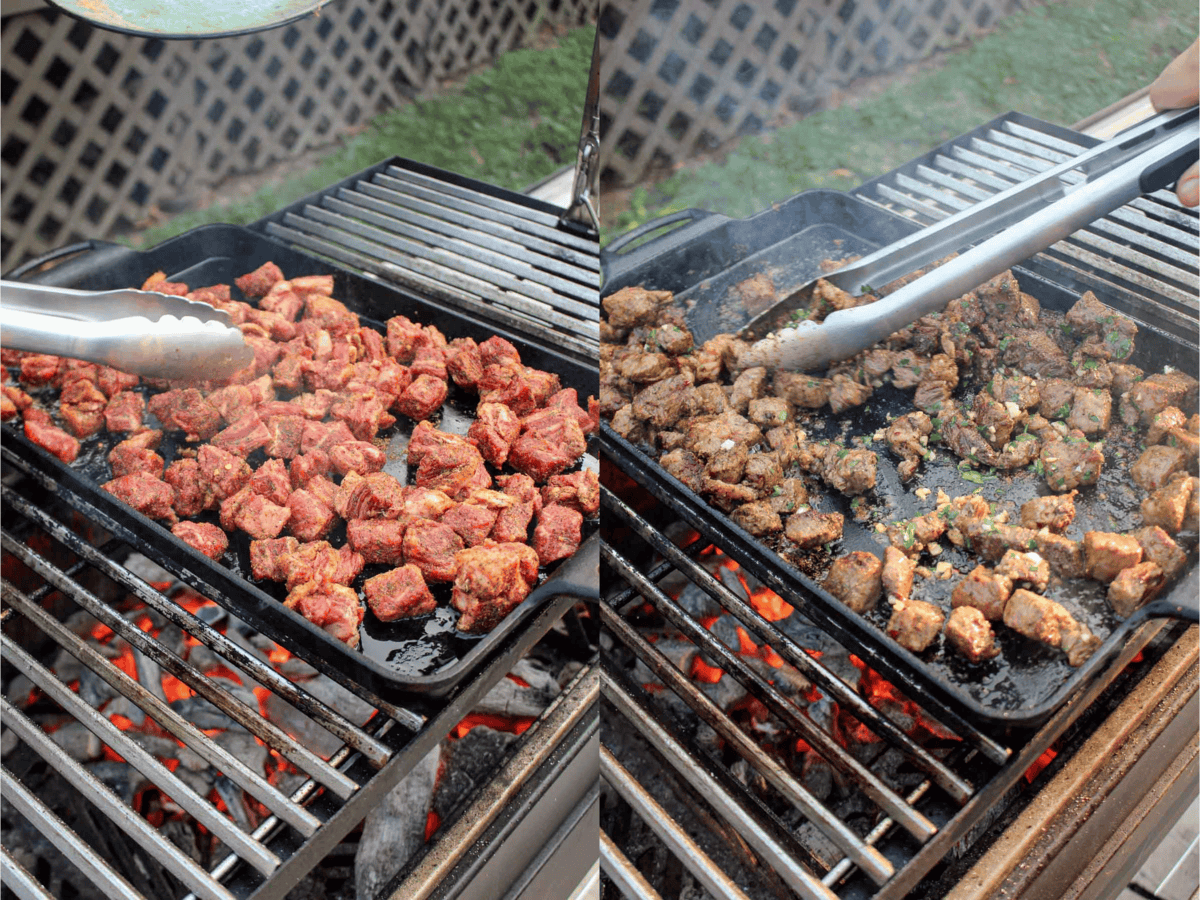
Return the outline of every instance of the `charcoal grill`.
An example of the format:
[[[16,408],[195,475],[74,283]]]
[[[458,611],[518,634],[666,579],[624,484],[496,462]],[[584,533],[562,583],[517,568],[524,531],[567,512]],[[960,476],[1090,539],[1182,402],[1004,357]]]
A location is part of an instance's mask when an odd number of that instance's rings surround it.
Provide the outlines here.
[[[608,897],[675,897],[685,882],[700,883],[713,897],[893,898],[1114,897],[1195,793],[1197,629],[1157,622],[1141,627],[1099,673],[1037,727],[978,732],[927,693],[919,694],[921,711],[954,731],[957,741],[914,748],[879,711],[846,694],[838,675],[805,655],[793,618],[773,623],[697,560],[714,550],[738,556],[732,548],[691,532],[676,546],[678,509],[657,492],[643,490],[608,436],[602,459],[605,585],[600,616],[614,642],[606,651],[602,712],[605,724],[601,771],[606,790],[600,849]],[[803,738],[814,726],[806,712],[733,646],[726,646],[678,601],[679,585],[701,592],[759,643],[796,668],[825,695],[854,703],[853,714],[914,775],[900,788],[883,792],[862,777],[846,747],[811,744],[866,801],[870,813],[851,830],[846,817],[809,794],[801,778],[763,751],[643,631],[666,625],[685,636],[699,656]],[[1197,336],[1197,217],[1163,193],[1140,199],[1021,266],[1054,290],[1093,291],[1106,302],[1194,347]],[[1094,144],[1094,138],[1011,113],[857,189],[854,196],[921,225],[935,221]],[[646,227],[605,250],[605,294],[630,284],[698,294],[761,247],[780,238],[768,213],[751,229],[717,214],[688,210]],[[721,750],[698,738],[703,725],[722,738]],[[868,648],[853,643],[843,648],[873,666]],[[817,841],[797,840],[798,822],[821,834]],[[636,246],[636,241],[673,221],[675,229]],[[656,284],[639,280],[638,269],[655,271]],[[1053,777],[1035,775],[1050,758]],[[1087,739],[1094,733],[1110,734],[1108,742]],[[1139,809],[1128,795],[1145,793]]]
[[[574,852],[566,866],[547,863],[554,850],[576,848],[594,818],[594,765],[585,749],[595,738],[598,673],[586,660],[589,638],[568,596],[554,597],[498,643],[463,680],[440,697],[382,697],[368,685],[338,679],[370,708],[364,725],[355,724],[126,567],[129,545],[94,523],[106,520],[78,493],[66,492],[4,448],[4,568],[24,566],[33,573],[34,589],[3,582],[4,656],[39,688],[225,844],[230,853],[207,872],[66,754],[22,712],[4,700],[4,723],[16,738],[24,770],[4,773],[4,792],[28,823],[108,897],[282,898],[306,877],[538,641],[555,639],[578,653],[583,668],[526,733],[512,761],[482,788],[463,825],[448,821],[412,877],[443,883],[441,896],[464,896],[475,879],[501,878],[532,890],[572,873],[577,882],[588,868]],[[595,366],[597,243],[548,204],[399,159],[373,168],[253,227],[268,239],[389,287],[400,284],[437,306],[478,319]],[[268,816],[252,830],[237,827],[211,800],[180,787],[167,765],[141,751],[39,661],[62,648],[264,807]],[[308,779],[285,795],[63,626],[63,610],[84,609],[155,664],[255,736]],[[164,619],[343,743],[328,759],[321,758],[163,644],[126,620],[91,584],[97,577],[136,597]],[[75,832],[24,784],[29,770],[49,767],[66,780],[73,807],[99,828]],[[123,248],[92,242],[57,253],[59,278],[125,255]],[[21,897],[46,897],[38,879],[3,849],[3,883]],[[505,800],[524,792],[520,808],[487,800],[501,786]],[[384,896],[418,896],[396,879]],[[532,840],[529,823],[550,831]],[[34,271],[43,259],[11,275]]]

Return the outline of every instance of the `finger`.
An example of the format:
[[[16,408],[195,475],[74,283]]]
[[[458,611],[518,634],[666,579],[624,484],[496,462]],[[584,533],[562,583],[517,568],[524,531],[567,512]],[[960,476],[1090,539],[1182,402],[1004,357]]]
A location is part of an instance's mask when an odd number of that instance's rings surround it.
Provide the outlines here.
[[[1181,177],[1176,185],[1176,194],[1182,204],[1187,207],[1195,207],[1200,205],[1200,163],[1192,165]]]
[[[1200,67],[1200,38],[1192,45],[1169,64],[1149,88],[1149,98],[1156,111],[1186,107],[1197,103],[1200,98],[1200,84],[1196,75]]]

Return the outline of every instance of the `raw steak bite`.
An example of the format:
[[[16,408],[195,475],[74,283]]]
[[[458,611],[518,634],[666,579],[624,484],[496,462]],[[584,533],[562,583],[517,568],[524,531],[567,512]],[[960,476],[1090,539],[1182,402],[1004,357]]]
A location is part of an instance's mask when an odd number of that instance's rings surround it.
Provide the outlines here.
[[[149,518],[171,520],[175,518],[173,507],[175,496],[174,489],[164,481],[144,471],[139,471],[112,480],[100,486],[105,490],[124,503]]]
[[[423,615],[433,612],[436,607],[436,603],[426,584],[420,569],[414,565],[404,565],[368,579],[362,584],[369,608],[381,621],[390,622],[398,619]]]
[[[360,554],[366,562],[399,565],[403,563],[403,544],[406,527],[405,523],[392,519],[355,519],[347,521],[347,539],[351,547]]]
[[[171,530],[174,535],[204,555],[212,559],[217,560],[221,558],[228,548],[229,544],[227,535],[222,529],[210,523],[185,522],[176,523]]]
[[[315,581],[310,581],[299,585],[289,593],[285,601],[286,606],[297,611],[312,623],[353,648],[358,646],[360,638],[359,629],[364,613],[357,594],[354,590],[344,585]]]
[[[490,631],[528,595],[531,581],[527,576],[527,565],[522,562],[521,554],[510,544],[487,544],[461,551],[456,556],[458,573],[454,581],[451,603],[461,614],[456,626],[460,631],[475,633]]]
[[[448,388],[445,381],[427,374],[421,374],[414,379],[397,400],[393,408],[414,420],[425,420],[441,408],[448,394]]]
[[[538,517],[538,523],[534,530],[533,545],[542,566],[567,558],[574,554],[580,543],[583,517],[578,511],[564,506],[551,505],[543,507]]]
[[[406,530],[403,541],[404,563],[418,566],[427,581],[454,581],[457,571],[456,554],[463,549],[463,541],[449,525],[418,519],[411,523]]]

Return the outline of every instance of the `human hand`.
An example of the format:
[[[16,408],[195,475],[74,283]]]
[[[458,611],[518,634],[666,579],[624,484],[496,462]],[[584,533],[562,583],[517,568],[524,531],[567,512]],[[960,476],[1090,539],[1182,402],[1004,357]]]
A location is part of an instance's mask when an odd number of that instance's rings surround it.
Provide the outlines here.
[[[1200,99],[1200,40],[1197,41],[1170,63],[1149,87],[1149,98],[1156,111],[1186,107],[1196,104]],[[1180,201],[1184,206],[1193,207],[1200,205],[1200,163],[1192,165],[1178,180],[1175,190]]]

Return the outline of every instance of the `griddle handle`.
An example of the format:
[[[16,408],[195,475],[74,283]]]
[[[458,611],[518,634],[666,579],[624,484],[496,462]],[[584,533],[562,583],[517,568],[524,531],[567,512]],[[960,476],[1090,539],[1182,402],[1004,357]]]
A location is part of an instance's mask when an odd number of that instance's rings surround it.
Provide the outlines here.
[[[532,605],[550,596],[567,595],[583,600],[599,600],[599,534],[595,533],[586,540],[569,559],[564,562],[544,583],[533,590],[523,602]]]
[[[127,258],[137,256],[137,251],[125,246],[105,241],[90,239],[49,251],[16,267],[3,275],[4,280],[27,280],[62,287],[75,287],[86,282],[89,277],[112,266],[119,266]],[[38,271],[56,260],[64,260],[45,272]]]
[[[674,237],[680,235],[693,224],[698,223],[714,214],[704,210],[689,208],[642,224],[610,241],[603,250],[607,254],[620,255],[628,250],[624,249],[646,235],[677,222],[687,223],[651,239],[641,246],[649,246],[669,236]]]
[[[1155,601],[1137,610],[1127,623],[1136,620],[1139,624],[1144,621],[1159,618],[1170,618],[1193,623],[1200,623],[1200,597],[1193,595],[1180,603],[1168,598]]]
[[[1139,177],[1139,186],[1143,194],[1148,194],[1174,185],[1185,171],[1200,158],[1200,148],[1195,143],[1181,148],[1167,158],[1148,167]]]

